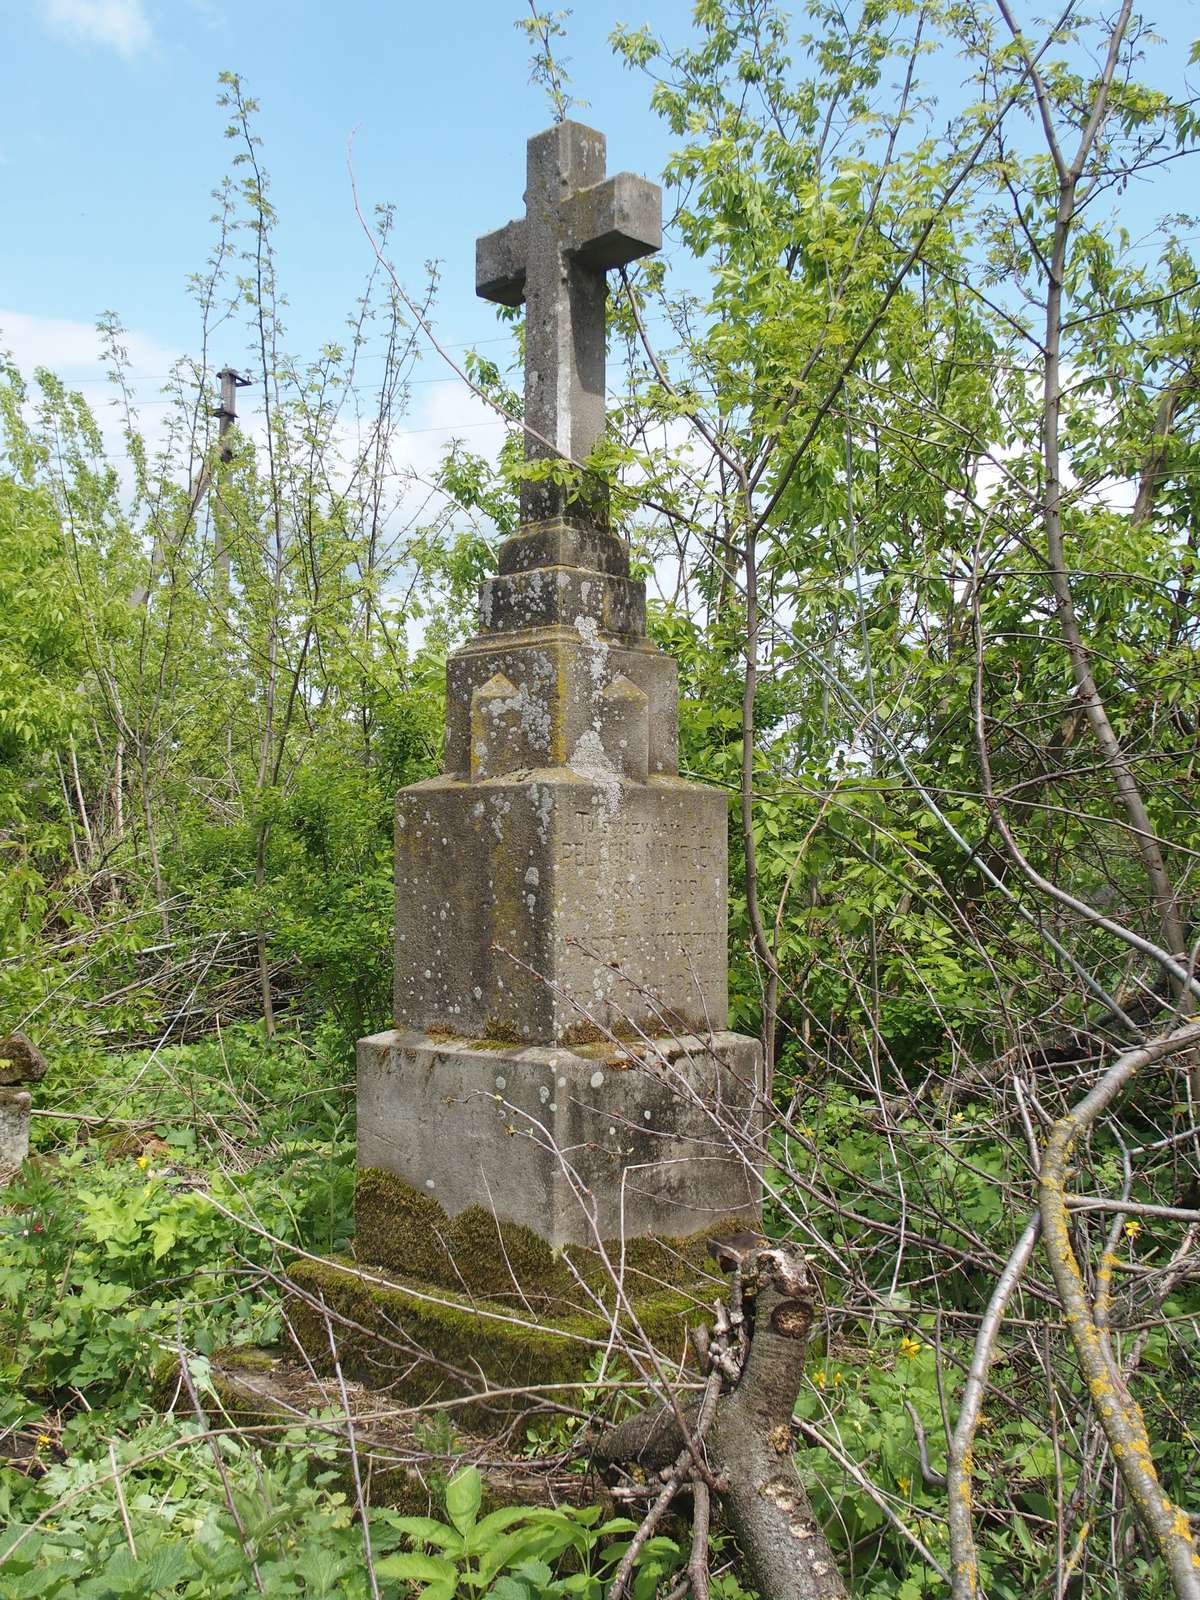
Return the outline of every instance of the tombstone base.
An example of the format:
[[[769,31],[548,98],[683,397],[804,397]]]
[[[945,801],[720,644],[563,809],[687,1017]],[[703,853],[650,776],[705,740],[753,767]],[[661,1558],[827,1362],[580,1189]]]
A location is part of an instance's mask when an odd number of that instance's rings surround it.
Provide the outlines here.
[[[692,1236],[723,1222],[756,1228],[760,1215],[761,1054],[757,1041],[729,1032],[628,1045],[522,1046],[392,1030],[358,1042],[358,1167],[391,1174],[453,1219],[470,1208],[530,1230],[553,1249],[652,1235]],[[360,1184],[359,1256],[384,1260],[380,1247],[391,1227],[389,1207],[381,1206],[378,1225],[362,1211]]]
[[[334,1470],[334,1486],[353,1503],[356,1496],[355,1473],[370,1505],[392,1509],[406,1515],[428,1517],[445,1512],[437,1484],[422,1467],[429,1449],[429,1419],[399,1409],[393,1390],[376,1390],[361,1379],[343,1392],[330,1371],[320,1378],[290,1350],[236,1346],[216,1350],[210,1359],[209,1376],[226,1422],[245,1428],[303,1431],[306,1416],[325,1443],[336,1437],[339,1447],[335,1462],[313,1457],[313,1472]],[[509,1506],[589,1506],[597,1499],[592,1479],[564,1466],[556,1469],[543,1458],[509,1453],[487,1434],[470,1434],[456,1407],[452,1425],[456,1452],[468,1459],[478,1459],[483,1477],[483,1513]],[[169,1407],[179,1381],[178,1361],[163,1362],[155,1379],[162,1409]],[[334,1322],[334,1336],[341,1345],[339,1325]],[[522,1441],[509,1445],[515,1452]],[[330,1366],[326,1348],[324,1367]]]
[[[28,1155],[31,1094],[24,1089],[0,1086],[0,1184],[8,1183],[16,1176]]]
[[[305,1357],[319,1374],[332,1371],[332,1344],[344,1375],[387,1391],[391,1401],[416,1405],[453,1396],[472,1397],[469,1405],[454,1410],[455,1421],[487,1431],[536,1401],[538,1389],[585,1380],[598,1355],[611,1346],[614,1319],[621,1337],[678,1353],[685,1323],[701,1319],[725,1281],[711,1255],[715,1239],[744,1229],[744,1216],[726,1217],[688,1238],[646,1237],[555,1249],[527,1227],[499,1222],[491,1211],[474,1204],[452,1217],[438,1203],[385,1172],[367,1169],[359,1174],[355,1259],[303,1260],[289,1274],[299,1294],[288,1315]]]

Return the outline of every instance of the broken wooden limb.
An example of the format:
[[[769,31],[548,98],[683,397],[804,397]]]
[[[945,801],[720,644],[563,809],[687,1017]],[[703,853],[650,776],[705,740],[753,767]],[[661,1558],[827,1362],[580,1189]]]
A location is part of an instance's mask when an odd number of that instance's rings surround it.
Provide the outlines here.
[[[801,1383],[813,1318],[814,1288],[804,1255],[795,1245],[749,1247],[736,1264],[729,1308],[719,1306],[715,1329],[695,1340],[711,1377],[723,1378],[735,1353],[745,1352],[734,1381],[724,1380],[709,1422],[703,1401],[676,1411],[667,1406],[649,1409],[604,1432],[592,1451],[593,1462],[614,1469],[630,1467],[663,1475],[672,1494],[697,1483],[697,1473],[686,1466],[690,1446],[679,1418],[701,1450],[728,1524],[746,1560],[749,1578],[763,1596],[787,1596],[802,1600],[843,1600],[847,1592],[794,1464],[792,1417]],[[693,1595],[703,1596],[695,1547],[689,1567]],[[652,1512],[661,1517],[660,1493]]]

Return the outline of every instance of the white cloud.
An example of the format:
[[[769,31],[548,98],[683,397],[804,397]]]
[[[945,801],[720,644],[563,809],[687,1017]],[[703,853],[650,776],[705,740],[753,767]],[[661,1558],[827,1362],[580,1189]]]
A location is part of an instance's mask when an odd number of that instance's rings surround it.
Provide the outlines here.
[[[124,410],[117,390],[107,381],[100,336],[93,324],[73,319],[39,316],[0,307],[0,354],[11,359],[30,388],[29,413],[33,417],[36,389],[32,382],[35,367],[46,368],[84,396],[100,432],[107,456],[116,465],[127,488],[132,478],[123,434]],[[127,329],[121,341],[129,356],[127,379],[139,417],[139,425],[152,452],[162,442],[168,413],[161,396],[162,384],[173,363],[175,354],[146,334]]]
[[[45,26],[72,44],[91,44],[112,49],[126,59],[131,59],[150,46],[152,39],[151,25],[142,0],[38,0],[38,9]]]
[[[100,336],[94,324],[78,320],[34,315],[0,307],[0,350],[9,352],[18,368],[27,379],[36,366],[46,367],[68,381],[83,375],[93,379],[103,376]],[[175,355],[146,335],[128,330],[121,339],[128,352],[133,376],[160,377],[168,373]]]

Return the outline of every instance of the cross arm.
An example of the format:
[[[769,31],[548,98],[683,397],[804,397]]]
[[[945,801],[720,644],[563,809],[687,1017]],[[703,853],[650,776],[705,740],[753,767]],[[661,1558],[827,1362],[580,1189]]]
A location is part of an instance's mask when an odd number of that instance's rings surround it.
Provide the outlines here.
[[[521,305],[525,296],[526,256],[526,224],[523,218],[509,222],[503,227],[479,238],[476,243],[476,294],[486,300],[512,306]]]
[[[661,187],[631,173],[621,173],[576,192],[562,204],[568,247],[586,266],[602,271],[619,267],[662,248]]]

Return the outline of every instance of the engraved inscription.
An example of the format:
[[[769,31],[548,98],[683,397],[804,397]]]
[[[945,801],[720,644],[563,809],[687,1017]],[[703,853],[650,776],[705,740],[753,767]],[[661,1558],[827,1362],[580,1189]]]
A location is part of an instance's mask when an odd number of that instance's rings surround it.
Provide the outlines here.
[[[580,910],[587,911],[591,937],[584,940],[601,960],[618,962],[633,975],[687,994],[694,990],[697,976],[712,963],[723,964],[725,933],[722,916],[723,858],[713,843],[671,816],[637,817],[626,812],[613,819],[600,810],[577,806],[570,815],[567,836],[559,841],[559,862],[566,878],[577,888]]]

